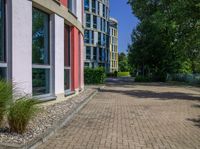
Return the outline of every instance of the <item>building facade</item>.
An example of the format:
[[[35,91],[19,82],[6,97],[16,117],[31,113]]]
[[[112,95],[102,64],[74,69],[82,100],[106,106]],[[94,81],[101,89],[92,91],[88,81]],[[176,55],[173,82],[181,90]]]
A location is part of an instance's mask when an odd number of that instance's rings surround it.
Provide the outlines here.
[[[85,67],[90,67],[94,68],[100,66],[104,67],[108,72],[109,66],[109,0],[84,0],[84,5],[85,13],[84,18],[85,16],[85,30],[84,34],[85,50]]]
[[[112,18],[111,17],[109,21],[110,33],[110,72],[113,72],[118,71],[118,21],[116,19]]]
[[[84,43],[83,36],[84,32],[83,25],[83,15],[84,11],[83,6],[83,0],[0,0],[0,74],[1,78],[8,79],[15,83],[20,92],[24,94],[30,94],[44,100],[56,99],[59,96],[69,95],[84,88],[83,78],[84,56]]]

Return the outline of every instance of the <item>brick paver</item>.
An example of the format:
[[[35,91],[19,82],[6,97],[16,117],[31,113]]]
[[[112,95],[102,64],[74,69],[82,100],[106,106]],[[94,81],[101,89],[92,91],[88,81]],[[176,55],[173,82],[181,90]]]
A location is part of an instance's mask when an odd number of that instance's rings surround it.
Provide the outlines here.
[[[200,149],[200,93],[198,89],[174,86],[169,86],[162,84],[157,84],[119,85],[113,84],[115,85],[108,85],[78,113],[68,125],[59,130],[57,134],[53,136],[46,142],[38,148],[41,149],[153,149]]]

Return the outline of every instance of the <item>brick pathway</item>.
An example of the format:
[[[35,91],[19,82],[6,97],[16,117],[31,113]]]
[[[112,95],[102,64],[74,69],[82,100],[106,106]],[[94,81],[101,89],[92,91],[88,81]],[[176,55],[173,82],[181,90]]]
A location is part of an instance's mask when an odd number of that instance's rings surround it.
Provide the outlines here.
[[[69,124],[60,130],[46,142],[38,148],[41,149],[149,149],[172,149],[170,148],[179,149],[200,149],[200,90],[187,87],[168,86],[163,84],[150,84],[120,85],[112,85],[108,85],[77,114]]]

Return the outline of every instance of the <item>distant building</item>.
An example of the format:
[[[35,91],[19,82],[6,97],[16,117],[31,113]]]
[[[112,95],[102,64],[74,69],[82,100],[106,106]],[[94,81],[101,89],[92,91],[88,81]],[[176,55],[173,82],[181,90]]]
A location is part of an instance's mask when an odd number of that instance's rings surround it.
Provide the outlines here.
[[[110,27],[110,72],[113,72],[118,71],[118,21],[116,19],[112,18],[111,17],[109,21]]]
[[[83,6],[83,0],[0,0],[0,78],[3,79],[9,80],[15,83],[21,92],[25,94],[31,94],[43,100],[48,100],[55,99],[58,97],[64,98],[66,95],[70,95],[84,88],[83,77],[83,69],[84,65],[83,54],[84,47],[83,36],[84,32],[83,23],[83,15],[84,11]]]
[[[109,68],[109,0],[84,0],[85,18],[85,30],[84,34],[85,50],[85,67],[89,67],[94,68],[99,66],[103,66],[108,72]]]

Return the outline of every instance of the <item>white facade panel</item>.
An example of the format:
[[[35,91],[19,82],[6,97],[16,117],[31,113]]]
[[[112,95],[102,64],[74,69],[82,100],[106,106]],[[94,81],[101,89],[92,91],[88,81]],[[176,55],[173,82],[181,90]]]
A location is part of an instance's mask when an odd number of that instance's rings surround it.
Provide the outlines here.
[[[84,39],[82,35],[80,35],[80,47],[81,45],[80,50],[80,66],[81,64],[80,69],[81,73],[80,71],[81,77],[81,79],[80,86],[82,90],[84,87],[84,56],[85,58],[84,53]]]
[[[55,14],[54,13],[53,19],[54,23],[54,33],[53,37],[55,44],[54,43],[55,59],[55,94],[59,94],[64,93],[64,19]]]
[[[25,94],[32,94],[32,1],[24,0],[13,0],[8,2],[8,5],[11,5],[12,11],[12,40],[12,60],[11,58],[12,64],[12,79],[15,84],[16,82],[16,85],[20,93]]]
[[[82,2],[84,1],[80,0],[77,0],[76,3],[77,7],[76,5],[76,11],[78,12],[76,12],[78,20],[82,23],[82,10],[83,12],[82,8],[83,10],[82,6],[83,8],[83,3]]]

